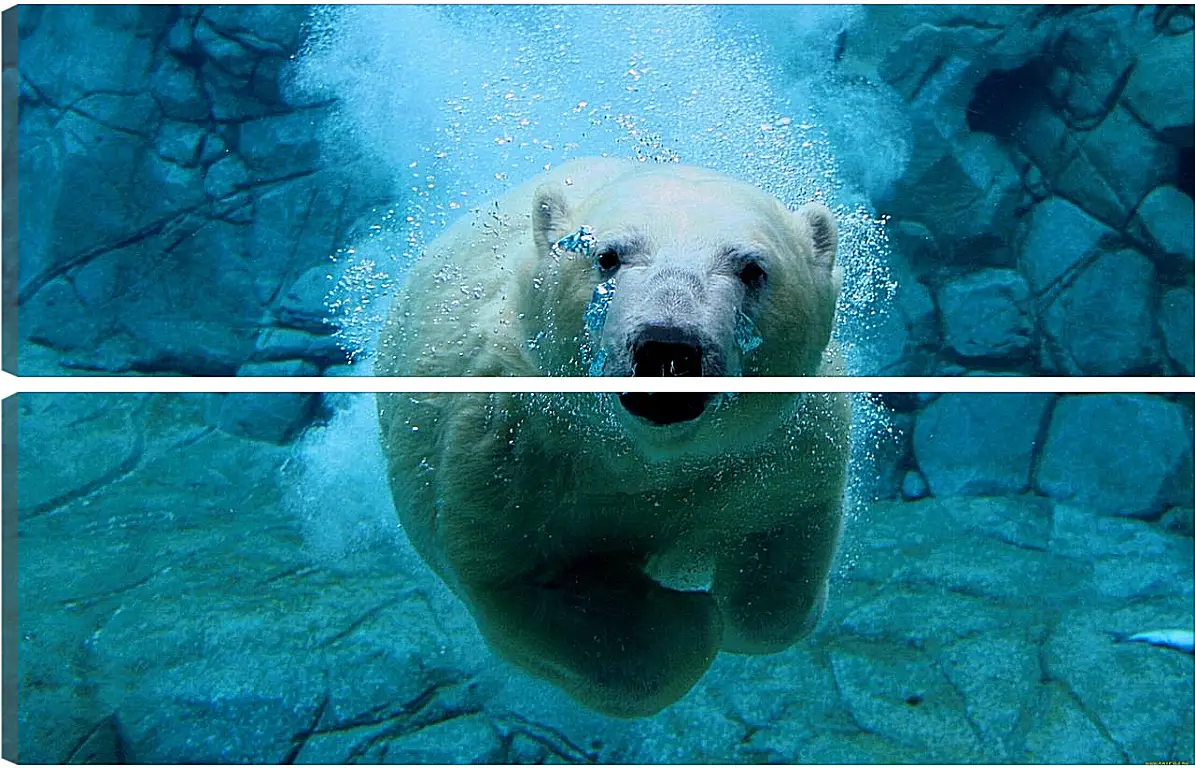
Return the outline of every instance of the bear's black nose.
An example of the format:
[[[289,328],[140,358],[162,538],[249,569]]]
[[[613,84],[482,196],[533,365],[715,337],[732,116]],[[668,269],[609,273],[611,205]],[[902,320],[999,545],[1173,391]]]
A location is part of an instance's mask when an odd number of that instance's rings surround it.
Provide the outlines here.
[[[647,326],[636,336],[632,347],[633,375],[640,377],[671,376],[703,376],[703,345],[695,332],[672,325]],[[624,408],[630,413],[658,426],[670,425],[695,419],[702,415],[714,395],[707,393],[622,393],[619,399]]]
[[[702,346],[694,333],[672,326],[649,326],[640,333],[633,346],[633,376],[702,376]]]

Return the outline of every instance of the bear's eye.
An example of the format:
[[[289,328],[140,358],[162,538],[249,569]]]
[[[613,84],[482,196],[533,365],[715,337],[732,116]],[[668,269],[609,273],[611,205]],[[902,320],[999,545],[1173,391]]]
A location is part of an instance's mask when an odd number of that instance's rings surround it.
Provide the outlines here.
[[[739,278],[745,286],[752,289],[761,287],[767,281],[767,274],[762,265],[756,261],[752,260],[746,262],[740,267],[739,274]]]
[[[597,262],[600,269],[606,272],[611,272],[617,269],[621,265],[622,261],[620,255],[615,250],[607,248],[599,252],[597,256]]]

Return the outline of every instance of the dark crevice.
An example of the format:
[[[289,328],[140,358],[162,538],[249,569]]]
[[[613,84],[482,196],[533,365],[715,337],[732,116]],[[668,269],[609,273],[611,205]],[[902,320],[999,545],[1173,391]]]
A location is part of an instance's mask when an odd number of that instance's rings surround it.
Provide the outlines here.
[[[946,61],[945,57],[938,56],[931,64],[921,76],[912,91],[911,95],[907,97],[906,102],[911,104],[916,100],[922,90],[938,71],[940,71]]]
[[[967,724],[977,744],[981,744],[985,741],[983,728],[976,722],[968,705],[968,700],[965,692],[948,672],[941,658],[935,658],[933,663],[939,673],[958,698],[961,705],[958,709],[964,720]],[[915,708],[924,702],[924,697],[919,694],[914,694],[906,698],[906,704]]]
[[[139,375],[152,375],[185,377],[206,376],[235,376],[237,366],[230,366],[196,358],[174,357],[159,364],[155,361],[136,361],[111,365],[92,360],[63,358],[56,363],[64,370],[77,371],[92,371],[105,374],[124,373]],[[49,345],[33,342],[37,346],[56,351],[57,349]]]
[[[109,722],[106,716],[98,722],[82,736],[70,750],[67,756],[62,762],[66,765],[76,761],[76,757],[85,744],[103,728]]]
[[[428,716],[428,711],[442,687],[434,684],[380,724],[382,728],[353,747],[345,757],[344,762],[359,762],[376,744],[388,749],[388,742],[399,740],[414,733],[428,729],[465,717],[476,715],[481,710],[476,707],[452,708]]]
[[[831,660],[828,666],[834,694],[838,704],[845,713],[850,721],[860,733],[873,736],[881,739],[885,738],[881,734],[865,725],[858,717],[853,708],[848,702],[837,672]]]
[[[292,578],[299,579],[318,571],[319,569],[313,566],[299,567],[289,568],[263,579],[260,584],[264,586],[286,579]]]
[[[508,728],[504,740],[510,740],[516,735],[521,735],[539,745],[566,763],[575,764],[595,764],[599,761],[600,753],[588,750],[573,741],[563,731],[548,725],[534,722],[513,712],[507,712],[497,719],[499,724]]]
[[[164,453],[168,454],[191,447],[217,431],[215,427],[207,426],[200,430],[184,437],[168,447]]]
[[[295,208],[292,214],[300,219],[299,230],[293,241],[287,261],[285,262],[288,266],[265,302],[266,306],[274,306],[279,300],[279,296],[292,285],[294,281],[305,267],[298,251],[302,242],[308,233],[307,228],[311,218],[310,213],[316,205],[320,191],[320,185],[314,183],[310,188],[305,206],[300,209]]]
[[[1049,547],[1026,543],[1017,541],[1008,536],[996,531],[982,531],[984,536],[1015,548],[1021,550],[1033,552],[1047,552]]]
[[[20,79],[21,90],[27,91],[31,91],[36,98],[36,104],[43,104],[52,109],[61,112],[63,107],[55,103],[49,96],[45,89],[41,87],[30,78],[26,72],[17,71]],[[23,100],[27,100],[29,96],[20,95],[24,96]]]
[[[30,280],[18,295],[18,306],[27,302],[46,284],[54,279],[88,263],[99,256],[133,245],[161,232],[173,222],[203,207],[198,205],[171,213],[113,242],[100,244],[89,248],[56,264]]]
[[[292,737],[292,747],[282,759],[280,764],[293,765],[318,727],[321,721],[330,701],[330,695],[325,693],[315,711],[311,723],[308,728]]]
[[[332,645],[350,635],[370,619],[386,609],[406,599],[410,593],[405,593],[370,608],[341,631],[318,644],[318,649],[326,649]]]
[[[252,202],[246,197],[243,203],[235,200],[238,196],[250,191],[286,183],[315,174],[316,169],[305,169],[278,177],[253,181],[240,187],[228,196],[187,207],[170,213],[138,230],[114,241],[93,246],[52,266],[30,280],[18,294],[17,302],[18,306],[25,304],[49,282],[78,268],[105,254],[131,246],[155,236],[166,233],[172,225],[181,224],[189,214],[204,212],[211,219],[219,218],[214,208],[221,203],[230,203],[230,210],[222,210],[220,214],[227,216]]]
[[[26,511],[21,512],[27,520],[52,512],[70,503],[83,498],[103,487],[115,482],[129,474],[138,466],[144,453],[144,438],[139,432],[133,447],[129,455],[110,471],[91,481],[49,500],[32,506]]]
[[[137,589],[146,585],[157,576],[161,575],[162,571],[156,571],[136,581],[114,588],[101,593],[79,598],[72,598],[60,601],[62,607],[68,609],[86,609],[91,608],[103,602]]]
[[[1175,185],[1189,197],[1195,198],[1195,146],[1188,145],[1179,149],[1177,174]]]
[[[1061,398],[1056,396],[1051,396],[1044,411],[1032,444],[1032,452],[1028,480],[1028,494],[1038,494],[1038,483],[1039,471],[1053,418],[1054,412]],[[1050,549],[1052,543],[1053,505],[1050,504],[1051,532],[1047,542],[1046,551]]]
[[[201,20],[214,34],[223,39],[234,43],[247,50],[250,55],[258,59],[270,56],[279,57],[285,57],[293,53],[277,43],[259,37],[250,29],[231,29],[223,27],[204,16]]]
[[[1124,745],[1120,743],[1094,710],[1085,702],[1073,688],[1068,681],[1060,678],[1055,678],[1055,682],[1059,685],[1063,692],[1074,704],[1077,709],[1095,728],[1108,744],[1119,751],[1124,764],[1130,764],[1134,762],[1127,752]]]
[[[1067,268],[1056,277],[1045,284],[1040,290],[1035,293],[1035,297],[1038,301],[1038,310],[1039,316],[1051,307],[1062,295],[1069,288],[1105,254],[1102,247],[1093,249]]]
[[[1020,67],[1010,70],[993,70],[976,87],[967,109],[967,122],[972,131],[987,133],[1004,140],[1012,140],[1025,120],[1046,95],[1044,83],[1049,81],[1050,67],[1044,59],[1037,58]]]

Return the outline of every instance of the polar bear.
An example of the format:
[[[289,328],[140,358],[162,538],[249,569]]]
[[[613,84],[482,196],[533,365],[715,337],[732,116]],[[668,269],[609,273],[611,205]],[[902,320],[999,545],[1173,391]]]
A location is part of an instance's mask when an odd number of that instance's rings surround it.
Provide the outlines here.
[[[557,685],[582,704],[617,717],[649,716],[679,699],[697,682],[719,651],[772,654],[812,631],[824,608],[829,570],[839,537],[848,450],[849,408],[841,394],[378,394],[378,410],[391,487],[403,527],[419,554],[465,602],[490,646],[503,658]],[[430,246],[397,297],[378,347],[377,375],[808,376],[841,373],[830,338],[839,286],[834,266],[838,232],[828,208],[811,202],[794,213],[753,186],[703,169],[592,159],[564,165],[460,221]]]

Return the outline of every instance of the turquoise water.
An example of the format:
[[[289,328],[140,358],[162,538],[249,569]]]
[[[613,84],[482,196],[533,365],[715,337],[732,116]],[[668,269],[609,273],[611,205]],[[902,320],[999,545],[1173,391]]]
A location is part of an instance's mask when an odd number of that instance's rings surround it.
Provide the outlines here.
[[[21,372],[271,376],[368,374],[381,318],[411,264],[443,228],[478,206],[481,227],[495,220],[492,198],[573,157],[607,154],[650,164],[696,163],[757,184],[789,206],[821,199],[838,215],[844,284],[836,333],[853,374],[1191,376],[1191,9],[1182,7],[892,6],[340,6],[27,6],[5,13],[5,197],[20,196],[18,226],[4,225],[6,292],[18,244],[18,338]],[[1103,395],[999,392],[1010,380],[992,377],[991,393],[853,395],[851,478],[826,612],[812,635],[773,656],[719,655],[688,695],[651,718],[602,717],[493,654],[464,606],[416,554],[397,522],[371,396],[236,393],[171,395],[25,394],[5,401],[5,757],[28,762],[1130,763],[1192,760],[1192,621],[1192,399],[1188,393]],[[577,399],[548,395],[532,402],[567,414]],[[748,355],[759,336],[741,323],[735,340]],[[600,329],[604,295],[597,290],[587,320]]]
[[[843,530],[825,615],[812,635],[770,657],[721,654],[690,693],[654,717],[625,720],[601,716],[491,654],[464,606],[412,551],[394,517],[369,395],[329,399],[333,418],[292,445],[251,438],[249,421],[218,423],[221,395],[21,395],[5,414],[6,431],[15,420],[20,492],[16,530],[18,621],[3,628],[17,648],[15,716],[21,759],[38,762],[520,762],[1105,763],[1187,759],[1191,749],[1192,656],[1128,637],[1191,628],[1193,550],[1189,513],[1148,498],[1189,471],[1190,453],[1157,420],[1184,406],[1149,396],[942,395],[912,430],[913,450],[898,461],[915,462],[931,486],[920,500],[858,501]],[[1041,437],[1018,437],[1032,414],[1051,421]],[[1102,446],[1083,431],[1096,418],[1110,420]],[[262,413],[284,410],[286,395],[260,395]],[[1117,434],[1154,451],[1137,457]],[[955,414],[970,409],[970,428]]]
[[[444,226],[474,207],[571,158],[602,155],[631,158],[646,163],[682,163],[712,168],[755,183],[791,207],[816,199],[837,211],[844,284],[839,335],[849,347],[859,347],[855,369],[868,367],[870,333],[888,310],[895,284],[889,275],[886,235],[866,192],[840,174],[836,147],[859,141],[861,115],[828,121],[848,100],[863,98],[882,106],[884,96],[847,85],[834,104],[819,104],[809,95],[834,57],[833,39],[858,13],[858,9],[821,6],[784,14],[759,8],[702,6],[544,7],[349,7],[320,13],[304,52],[293,70],[292,88],[307,97],[339,100],[323,146],[330,154],[364,151],[391,172],[397,192],[415,199],[401,210],[381,212],[367,236],[337,254],[347,276],[332,297],[349,349],[367,348],[387,305],[388,279],[397,278]],[[895,122],[867,156],[873,179],[896,177],[906,160],[908,126]],[[810,71],[794,72],[794,53]],[[374,71],[404,73],[395,77],[368,77]],[[414,44],[406,31],[422,30]]]

